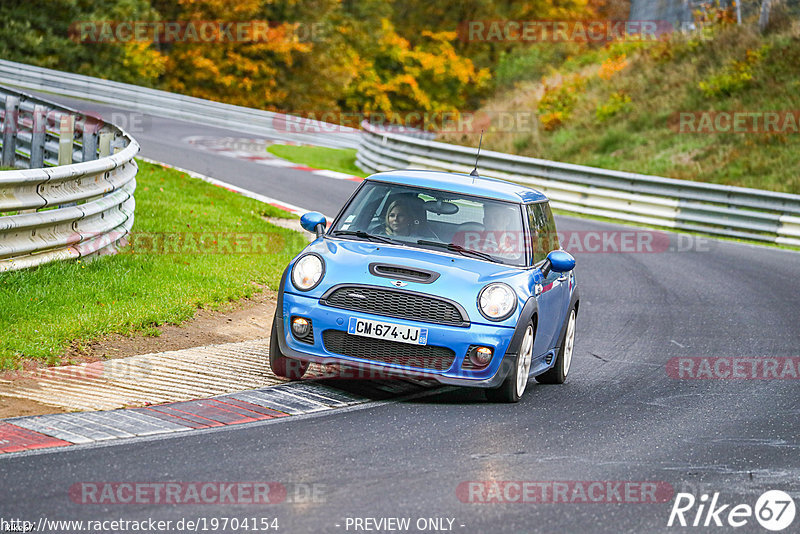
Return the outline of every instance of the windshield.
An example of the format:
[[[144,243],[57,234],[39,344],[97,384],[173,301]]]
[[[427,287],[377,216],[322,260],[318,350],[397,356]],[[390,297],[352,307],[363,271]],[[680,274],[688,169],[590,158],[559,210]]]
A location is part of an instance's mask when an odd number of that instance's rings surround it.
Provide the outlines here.
[[[437,191],[394,184],[366,182],[359,190],[328,234],[340,238],[393,242],[398,244],[468,256],[515,266],[525,266],[525,247],[522,212],[518,204],[494,200],[451,192]]]

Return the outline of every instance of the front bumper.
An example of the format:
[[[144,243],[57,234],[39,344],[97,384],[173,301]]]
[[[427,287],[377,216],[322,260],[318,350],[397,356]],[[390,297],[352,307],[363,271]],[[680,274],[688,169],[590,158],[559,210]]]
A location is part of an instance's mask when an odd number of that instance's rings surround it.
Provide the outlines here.
[[[489,388],[498,387],[512,370],[516,355],[508,352],[514,332],[514,328],[473,323],[468,327],[448,326],[394,318],[321,305],[318,299],[299,294],[284,292],[279,300],[280,305],[276,317],[280,348],[284,355],[300,360],[313,362],[325,365],[336,364],[369,371],[368,376],[395,376],[433,379],[443,384]],[[351,317],[375,320],[424,328],[428,330],[427,345],[450,348],[456,354],[452,364],[448,369],[440,371],[347,356],[327,351],[323,339],[323,332],[330,330],[346,331]],[[478,370],[461,369],[470,345],[492,346],[494,355],[488,367]],[[312,344],[299,341],[291,334],[289,322],[292,316],[300,316],[311,320],[314,334]],[[413,350],[414,345],[408,347]]]

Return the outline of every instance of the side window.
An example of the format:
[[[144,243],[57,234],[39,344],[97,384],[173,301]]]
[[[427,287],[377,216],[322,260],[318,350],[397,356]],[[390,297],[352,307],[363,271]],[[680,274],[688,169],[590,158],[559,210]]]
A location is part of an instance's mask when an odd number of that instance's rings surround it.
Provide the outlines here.
[[[550,251],[555,250],[559,248],[558,237],[554,219],[549,204],[545,202],[533,204],[527,206],[530,231],[531,235],[531,248],[533,255],[533,264],[539,263],[545,259]]]

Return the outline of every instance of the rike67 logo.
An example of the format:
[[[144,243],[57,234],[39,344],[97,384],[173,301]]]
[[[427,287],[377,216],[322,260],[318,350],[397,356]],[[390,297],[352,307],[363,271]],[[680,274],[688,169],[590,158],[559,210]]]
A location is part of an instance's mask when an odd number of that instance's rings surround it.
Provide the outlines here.
[[[727,526],[735,528],[747,525],[753,518],[764,528],[770,531],[782,531],[793,524],[796,512],[796,507],[794,501],[790,495],[780,490],[772,490],[764,492],[757,500],[754,507],[744,503],[734,505],[720,502],[718,491],[709,499],[709,494],[702,494],[698,500],[692,493],[677,493],[668,521],[667,526],[687,526],[700,527]]]

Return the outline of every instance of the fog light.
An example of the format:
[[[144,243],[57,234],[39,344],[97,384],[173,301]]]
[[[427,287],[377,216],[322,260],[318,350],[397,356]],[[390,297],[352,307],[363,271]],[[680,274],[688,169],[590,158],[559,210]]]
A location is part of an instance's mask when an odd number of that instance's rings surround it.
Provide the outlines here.
[[[308,333],[310,328],[310,323],[307,319],[300,317],[294,317],[291,324],[292,330],[295,336],[299,338],[305,337]]]
[[[487,365],[490,361],[492,357],[492,349],[489,347],[477,347],[471,351],[470,355],[470,359],[475,366],[479,367],[483,367]]]

